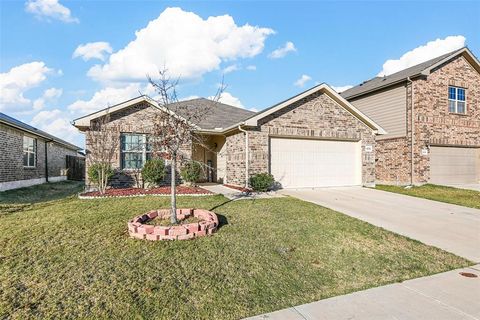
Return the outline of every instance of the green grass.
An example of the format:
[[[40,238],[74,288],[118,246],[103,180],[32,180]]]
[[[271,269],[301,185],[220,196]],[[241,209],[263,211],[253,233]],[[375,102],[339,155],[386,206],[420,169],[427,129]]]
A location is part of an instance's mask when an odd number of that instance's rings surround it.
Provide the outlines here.
[[[416,197],[449,203],[468,207],[480,209],[480,192],[476,191],[436,185],[431,184],[427,184],[422,186],[414,187],[407,189],[401,186],[377,185],[376,188],[385,191],[403,194]]]
[[[212,209],[220,216],[221,228],[212,236],[189,241],[167,242],[150,242],[129,238],[126,229],[127,219],[152,209],[168,207],[168,199],[161,197],[83,200],[72,197],[33,204],[15,212],[0,215],[0,318],[23,319],[34,318],[110,318],[145,319],[236,319],[276,310],[333,296],[462,267],[471,264],[464,259],[319,206],[288,197],[272,199],[229,201],[222,196],[179,197],[178,206]],[[9,200],[16,203],[14,195],[10,192]]]

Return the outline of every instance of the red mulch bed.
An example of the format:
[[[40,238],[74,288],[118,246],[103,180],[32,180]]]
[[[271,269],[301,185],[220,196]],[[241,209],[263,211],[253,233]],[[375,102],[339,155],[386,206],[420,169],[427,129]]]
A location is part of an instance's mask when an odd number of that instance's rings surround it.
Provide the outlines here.
[[[242,192],[246,192],[247,193],[252,192],[252,189],[238,186],[226,184],[224,184],[224,186],[232,189],[238,190]]]
[[[148,195],[170,195],[171,189],[169,186],[164,186],[150,189],[134,188],[120,188],[116,189],[112,188],[106,190],[105,194],[102,195],[100,192],[96,191],[92,192],[88,192],[80,194],[81,197],[123,197],[127,196]],[[176,190],[178,195],[196,195],[213,194],[213,193],[205,189],[199,187],[177,186]]]

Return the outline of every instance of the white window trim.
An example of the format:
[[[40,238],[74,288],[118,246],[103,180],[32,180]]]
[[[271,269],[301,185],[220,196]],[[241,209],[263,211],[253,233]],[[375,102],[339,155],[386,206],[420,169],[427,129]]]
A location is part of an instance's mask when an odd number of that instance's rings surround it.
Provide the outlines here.
[[[22,163],[24,168],[36,168],[37,164],[37,139],[31,136],[27,135],[23,135],[22,140]],[[25,152],[28,154],[33,154],[34,163],[33,166],[23,164],[23,156]],[[34,151],[25,150],[23,146],[25,138],[29,138],[32,139],[33,143],[33,147]],[[28,156],[27,159],[28,161]]]
[[[450,113],[462,115],[466,115],[467,113],[467,89],[462,87],[453,86],[449,85],[451,86],[448,86],[448,100],[449,102],[451,101],[455,102],[455,111],[450,111],[450,103],[448,105],[448,112]],[[458,100],[458,89],[463,89],[464,91],[465,100],[463,101],[462,100]],[[461,101],[459,102],[464,102],[464,113],[458,112],[458,102]],[[455,89],[455,93],[456,99],[450,99],[450,88],[454,88]]]
[[[121,132],[121,137],[124,135],[133,135],[142,136],[144,141],[144,142],[142,150],[142,158],[143,166],[147,160],[147,134],[136,133],[128,132]],[[126,171],[131,171],[136,170],[142,168],[125,168],[124,165],[124,161],[122,155],[128,153],[140,153],[140,151],[136,152],[137,151],[127,151],[122,149],[122,142],[120,138],[120,166],[121,170]]]

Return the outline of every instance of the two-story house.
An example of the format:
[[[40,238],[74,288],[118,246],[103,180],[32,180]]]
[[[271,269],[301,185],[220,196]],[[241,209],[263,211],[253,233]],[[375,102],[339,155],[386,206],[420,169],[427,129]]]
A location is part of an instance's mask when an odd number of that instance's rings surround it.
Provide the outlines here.
[[[386,135],[377,136],[376,165],[376,183],[397,184],[417,184],[432,183],[439,184],[480,183],[480,62],[468,48],[463,48],[384,77],[376,77],[346,91],[340,94],[346,99],[387,131]]]

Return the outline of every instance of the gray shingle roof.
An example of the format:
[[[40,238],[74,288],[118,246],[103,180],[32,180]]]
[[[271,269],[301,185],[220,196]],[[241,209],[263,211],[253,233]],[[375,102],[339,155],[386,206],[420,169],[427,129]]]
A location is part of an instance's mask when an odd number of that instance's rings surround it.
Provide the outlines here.
[[[463,48],[456,50],[432,59],[400,71],[396,73],[389,75],[385,77],[376,77],[366,81],[360,84],[341,93],[341,96],[347,99],[381,88],[397,83],[410,77],[416,76],[426,69],[432,66],[451,55],[454,56],[458,52],[465,48]]]
[[[203,98],[199,98],[197,99],[187,100],[178,102],[169,106],[169,109],[181,116],[188,117],[188,111],[191,108],[200,108],[206,112],[204,117],[196,124],[202,129],[209,129],[222,128],[224,129],[233,125],[239,123],[255,114],[254,112],[240,108]]]
[[[22,129],[33,134],[47,139],[52,140],[69,148],[75,150],[79,150],[84,149],[66,141],[56,137],[50,134],[25,123],[16,119],[5,114],[0,112],[0,122],[2,122],[20,129]]]

